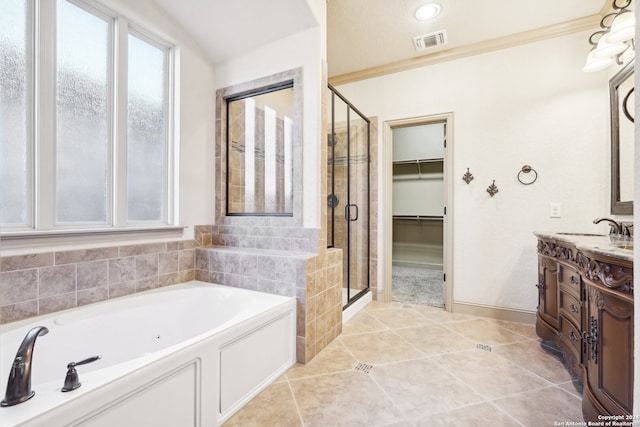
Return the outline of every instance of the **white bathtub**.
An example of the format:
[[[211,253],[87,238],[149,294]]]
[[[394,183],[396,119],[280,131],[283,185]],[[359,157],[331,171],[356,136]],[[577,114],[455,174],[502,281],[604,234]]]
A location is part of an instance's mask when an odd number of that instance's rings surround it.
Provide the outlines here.
[[[152,426],[157,427],[218,426],[295,363],[296,299],[195,281],[182,284],[0,326],[0,399],[4,397],[9,371],[17,349],[28,330],[34,326],[47,326],[49,333],[36,339],[32,367],[32,388],[36,395],[26,402],[13,406],[0,408],[0,426]],[[62,393],[67,365],[95,355],[103,356],[98,362],[76,367],[82,387],[70,392]]]

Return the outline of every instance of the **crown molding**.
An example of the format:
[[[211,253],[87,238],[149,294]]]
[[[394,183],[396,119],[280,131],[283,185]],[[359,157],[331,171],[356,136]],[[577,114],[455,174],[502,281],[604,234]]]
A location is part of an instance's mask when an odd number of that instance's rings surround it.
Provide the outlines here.
[[[458,47],[408,59],[394,62],[328,78],[329,82],[334,86],[372,78],[436,64],[509,48],[591,29],[599,26],[601,15],[597,14],[524,32]]]

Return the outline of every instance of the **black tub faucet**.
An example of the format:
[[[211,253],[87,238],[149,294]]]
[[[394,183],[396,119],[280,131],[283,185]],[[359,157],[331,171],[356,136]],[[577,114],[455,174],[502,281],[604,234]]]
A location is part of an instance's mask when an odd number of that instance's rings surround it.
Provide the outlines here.
[[[26,401],[33,397],[35,392],[31,390],[31,368],[32,358],[35,342],[38,336],[46,335],[49,331],[45,326],[38,326],[33,328],[27,333],[20,346],[17,352],[11,368],[6,390],[5,397],[0,403],[2,407],[12,406]]]

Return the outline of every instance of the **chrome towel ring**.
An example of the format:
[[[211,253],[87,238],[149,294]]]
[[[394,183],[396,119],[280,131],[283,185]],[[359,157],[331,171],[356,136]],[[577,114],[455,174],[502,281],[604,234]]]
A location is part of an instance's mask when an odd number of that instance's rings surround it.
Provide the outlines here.
[[[524,185],[530,185],[534,183],[537,179],[538,175],[536,171],[532,167],[528,165],[524,165],[521,170],[518,174],[517,177],[518,181]],[[526,176],[522,174],[528,174],[530,173],[533,172],[533,179],[530,179],[526,181],[523,181],[522,177]]]

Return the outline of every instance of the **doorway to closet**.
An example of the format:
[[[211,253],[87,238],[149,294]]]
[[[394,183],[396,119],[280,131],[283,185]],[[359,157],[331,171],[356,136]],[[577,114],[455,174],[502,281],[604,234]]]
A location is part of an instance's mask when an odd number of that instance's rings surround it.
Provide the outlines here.
[[[387,123],[389,140],[386,160],[390,163],[390,200],[389,231],[387,280],[385,280],[385,300],[442,307],[449,306],[450,291],[447,286],[447,238],[449,234],[447,216],[447,174],[449,170],[447,158],[451,115],[439,115]]]

